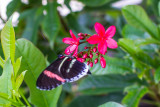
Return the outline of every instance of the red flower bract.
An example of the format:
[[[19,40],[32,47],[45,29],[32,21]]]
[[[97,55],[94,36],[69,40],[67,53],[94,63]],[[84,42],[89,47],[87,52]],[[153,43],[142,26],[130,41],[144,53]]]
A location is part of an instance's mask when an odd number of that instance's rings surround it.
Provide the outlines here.
[[[113,39],[112,38],[114,35],[116,31],[116,27],[114,26],[110,26],[105,32],[105,28],[101,24],[96,22],[94,28],[95,26],[95,32],[96,30],[97,34],[95,34],[87,39],[88,43],[93,44],[98,44],[98,51],[102,54],[104,55],[107,50],[107,46],[108,47],[113,49],[118,47],[117,42]]]
[[[76,56],[77,52],[78,52],[79,38],[76,38],[76,36],[73,33],[72,30],[70,30],[70,34],[72,38],[68,38],[67,36],[66,38],[63,38],[63,40],[62,41],[67,44],[70,44],[70,46],[69,46],[65,49],[65,53],[66,55],[70,55],[73,51],[75,52],[73,53],[73,56]],[[74,51],[75,50],[75,51]]]

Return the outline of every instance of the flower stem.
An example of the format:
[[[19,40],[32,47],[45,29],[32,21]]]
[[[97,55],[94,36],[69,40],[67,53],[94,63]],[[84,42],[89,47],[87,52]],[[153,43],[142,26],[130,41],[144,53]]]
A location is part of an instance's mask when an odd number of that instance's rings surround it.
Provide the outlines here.
[[[82,42],[78,43],[81,44],[88,42],[86,41],[84,41]]]
[[[25,102],[26,102],[27,106],[31,107],[31,106],[21,91],[19,89],[19,92]]]
[[[20,104],[24,105],[20,99],[18,98],[20,97],[16,97],[19,103],[22,103]]]
[[[21,104],[16,102],[12,99],[7,97],[5,97],[0,94],[0,98],[10,101],[13,105],[18,107],[23,106]]]

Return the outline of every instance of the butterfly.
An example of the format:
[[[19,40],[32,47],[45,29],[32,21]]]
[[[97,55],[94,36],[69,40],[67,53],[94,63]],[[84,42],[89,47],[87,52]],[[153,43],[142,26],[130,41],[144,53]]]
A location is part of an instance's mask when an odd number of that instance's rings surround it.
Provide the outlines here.
[[[68,82],[72,82],[76,81],[81,78],[88,74],[92,74],[91,73],[89,70],[89,69],[88,65],[77,60],[73,57],[71,56],[63,55],[59,55],[58,58],[45,69],[44,70],[40,75],[37,80],[36,85],[38,89],[43,90],[50,90],[55,88],[58,87],[58,86]]]

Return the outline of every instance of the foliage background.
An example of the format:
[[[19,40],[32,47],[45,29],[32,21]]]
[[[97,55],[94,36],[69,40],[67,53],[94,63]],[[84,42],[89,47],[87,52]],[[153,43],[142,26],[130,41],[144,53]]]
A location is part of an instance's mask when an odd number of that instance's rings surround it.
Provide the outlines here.
[[[159,48],[160,42],[159,27],[160,17],[160,4],[159,0],[143,0],[139,6],[134,5],[126,6],[121,9],[112,7],[112,4],[120,0],[77,0],[84,5],[83,9],[80,11],[73,12],[70,6],[73,0],[65,0],[64,4],[71,12],[66,16],[62,16],[57,9],[62,6],[55,0],[48,0],[46,5],[42,5],[42,0],[28,0],[28,3],[26,4],[19,0],[12,0],[7,6],[7,15],[8,19],[16,10],[20,15],[18,19],[19,23],[14,29],[15,35],[16,40],[15,42],[15,59],[22,57],[21,65],[17,75],[26,70],[27,70],[19,92],[23,97],[23,94],[32,106],[43,107],[52,107],[57,105],[57,107],[96,107],[110,101],[118,102],[116,103],[108,103],[103,107],[110,105],[114,107],[121,107],[120,103],[129,107],[145,107],[160,106],[159,101],[160,101],[159,94],[159,85],[160,75],[159,77],[160,52]],[[95,32],[93,27],[95,22],[101,22],[106,28],[111,25],[115,25],[117,29],[114,39],[118,41],[119,47],[115,50],[109,50],[105,58],[107,62],[107,65],[105,69],[101,68],[100,64],[97,64],[91,69],[92,75],[82,79],[72,84],[68,83],[51,91],[41,91],[35,88],[35,84],[37,77],[46,66],[47,65],[57,58],[57,55],[63,53],[67,46],[62,42],[62,38],[69,36],[69,29],[72,29],[76,35],[80,32],[85,33],[94,34]],[[4,67],[1,66],[0,74],[4,73],[6,65],[12,66],[7,59],[5,52],[1,49],[0,54],[5,61]],[[11,22],[8,22],[9,27],[5,29],[6,33],[11,26]],[[22,103],[27,104],[27,103],[21,96]],[[1,31],[1,40],[5,37]],[[5,50],[5,46],[1,41],[3,50]],[[13,65],[13,56],[10,56]],[[6,38],[11,41],[11,38]],[[9,47],[10,50],[13,47]],[[80,50],[84,50],[81,47]],[[2,19],[5,23],[6,21]]]

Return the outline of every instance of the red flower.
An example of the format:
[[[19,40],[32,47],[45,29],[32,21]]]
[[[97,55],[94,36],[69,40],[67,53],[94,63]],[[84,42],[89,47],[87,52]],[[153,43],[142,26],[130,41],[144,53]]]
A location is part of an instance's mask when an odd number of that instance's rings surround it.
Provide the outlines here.
[[[77,51],[78,51],[79,39],[78,38],[76,38],[76,36],[73,33],[72,30],[70,30],[70,34],[72,38],[69,38],[69,37],[63,38],[63,40],[62,40],[64,43],[66,43],[66,44],[70,44],[70,46],[69,46],[65,49],[65,53],[66,55],[70,55],[74,51],[73,56],[75,56],[77,54]],[[75,51],[74,50],[75,50]]]
[[[97,34],[95,34],[87,39],[88,43],[93,44],[98,44],[98,51],[102,54],[104,55],[107,50],[107,46],[108,47],[113,49],[118,47],[117,42],[113,39],[112,38],[114,35],[116,31],[116,27],[114,26],[110,26],[105,32],[105,28],[101,24],[96,22],[94,28],[95,26],[95,32],[96,30]]]

